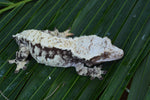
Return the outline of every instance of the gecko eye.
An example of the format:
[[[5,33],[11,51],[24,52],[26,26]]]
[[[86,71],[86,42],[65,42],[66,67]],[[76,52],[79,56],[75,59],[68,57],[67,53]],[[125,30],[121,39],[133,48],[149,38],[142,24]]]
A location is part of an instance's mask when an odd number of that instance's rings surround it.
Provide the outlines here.
[[[109,38],[105,37],[104,38],[103,37],[104,41],[103,43],[106,48],[108,48],[112,46],[111,40]]]

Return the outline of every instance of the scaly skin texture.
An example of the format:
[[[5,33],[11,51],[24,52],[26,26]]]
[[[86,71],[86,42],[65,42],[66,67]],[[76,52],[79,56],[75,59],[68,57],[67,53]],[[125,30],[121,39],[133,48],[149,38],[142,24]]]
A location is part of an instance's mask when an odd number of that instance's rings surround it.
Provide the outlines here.
[[[123,57],[123,50],[122,50],[115,46],[111,44],[111,40],[110,39],[106,37],[102,38],[95,35],[77,37],[73,38],[69,38],[68,36],[74,35],[71,33],[69,33],[69,29],[63,32],[59,32],[56,28],[54,31],[44,30],[46,31],[36,30],[26,30],[20,33],[13,36],[16,40],[16,41],[19,46],[19,51],[16,52],[16,59],[12,60],[9,60],[9,63],[16,63],[17,65],[15,72],[19,72],[20,69],[26,69],[25,64],[27,63],[27,59],[29,54],[39,63],[41,63],[49,66],[64,67],[64,68],[69,67],[75,67],[75,68],[79,75],[90,76],[91,76],[92,79],[98,77],[96,78],[102,79],[102,74],[105,74],[106,72],[101,70],[101,67],[99,67],[95,66],[95,65],[108,61],[117,60]]]

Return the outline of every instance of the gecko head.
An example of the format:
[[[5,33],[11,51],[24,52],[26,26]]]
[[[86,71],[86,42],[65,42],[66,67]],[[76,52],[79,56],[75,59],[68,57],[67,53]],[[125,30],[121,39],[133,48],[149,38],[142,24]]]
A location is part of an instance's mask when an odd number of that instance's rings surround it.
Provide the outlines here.
[[[100,55],[93,58],[92,57],[92,62],[98,63],[110,61],[117,60],[122,58],[124,54],[123,50],[113,45],[112,44],[110,39],[106,37],[105,38],[104,36],[103,41],[104,52],[100,54]]]
[[[105,59],[102,60],[106,61],[104,60],[109,61],[117,60],[122,58],[124,54],[123,50],[119,48],[116,46],[112,45],[111,40],[109,38],[105,37],[103,38],[104,40],[104,54],[101,55],[103,55]]]

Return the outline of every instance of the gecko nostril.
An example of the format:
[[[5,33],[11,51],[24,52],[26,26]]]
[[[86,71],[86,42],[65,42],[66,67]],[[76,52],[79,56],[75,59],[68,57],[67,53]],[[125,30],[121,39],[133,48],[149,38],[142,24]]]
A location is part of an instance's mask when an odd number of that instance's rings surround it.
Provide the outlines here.
[[[121,50],[121,56],[124,56],[124,52],[125,51]]]
[[[124,54],[125,53],[121,54],[121,57],[125,56],[124,55]]]

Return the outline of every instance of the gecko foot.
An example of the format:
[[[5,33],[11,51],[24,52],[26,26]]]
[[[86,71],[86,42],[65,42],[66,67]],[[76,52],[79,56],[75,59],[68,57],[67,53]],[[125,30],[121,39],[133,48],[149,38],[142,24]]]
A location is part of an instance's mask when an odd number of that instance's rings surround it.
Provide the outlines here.
[[[78,64],[77,64],[75,68],[76,68],[76,72],[77,71],[79,75],[88,76],[92,77],[90,78],[92,79],[97,78],[101,80],[103,79],[102,76],[102,74],[106,74],[106,71],[103,71],[101,67],[96,67],[96,66],[92,68],[85,67],[84,64],[80,64],[82,63]]]
[[[11,64],[16,63],[17,65],[16,70],[15,68],[15,73],[18,73],[20,69],[26,70],[25,69],[28,67],[24,66],[29,62],[27,61],[19,61],[15,59],[7,61]]]

